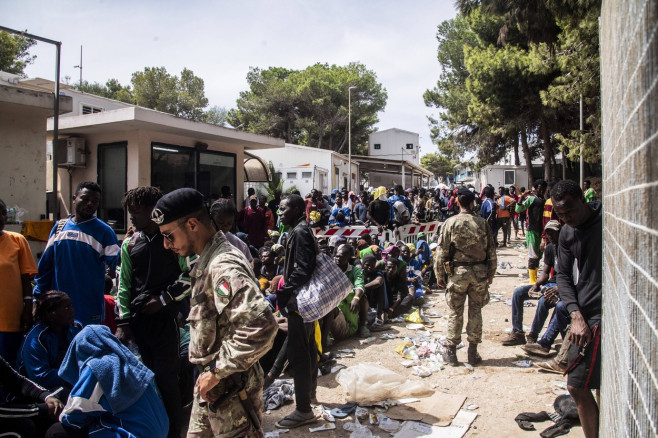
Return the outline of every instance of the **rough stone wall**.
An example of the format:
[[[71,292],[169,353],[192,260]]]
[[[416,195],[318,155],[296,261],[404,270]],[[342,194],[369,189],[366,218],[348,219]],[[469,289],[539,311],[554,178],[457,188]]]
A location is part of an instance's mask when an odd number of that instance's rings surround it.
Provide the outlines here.
[[[658,293],[658,0],[604,0],[601,21],[601,43],[604,230],[603,372],[600,429],[602,437],[646,437],[658,435],[658,333],[656,328]]]

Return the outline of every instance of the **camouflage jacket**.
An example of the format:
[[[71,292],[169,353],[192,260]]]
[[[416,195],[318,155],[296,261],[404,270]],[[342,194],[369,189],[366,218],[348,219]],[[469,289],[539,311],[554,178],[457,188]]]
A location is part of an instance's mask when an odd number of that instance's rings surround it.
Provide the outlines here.
[[[257,362],[271,347],[278,328],[277,324],[267,302],[264,298],[250,266],[243,254],[228,242],[220,230],[206,246],[190,274],[192,285],[190,317],[190,330],[189,357],[191,363],[207,366],[220,380],[236,372],[244,372]]]
[[[436,272],[443,272],[443,267],[446,261],[465,262],[471,262],[486,261],[488,269],[488,277],[492,279],[496,272],[497,260],[491,228],[484,219],[472,213],[462,212],[457,215],[451,217],[445,221],[441,228],[436,254],[435,268]]]

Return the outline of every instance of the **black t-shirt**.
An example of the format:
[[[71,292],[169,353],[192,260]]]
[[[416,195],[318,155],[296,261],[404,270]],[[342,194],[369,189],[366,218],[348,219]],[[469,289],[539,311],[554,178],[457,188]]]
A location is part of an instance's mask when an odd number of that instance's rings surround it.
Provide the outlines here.
[[[377,299],[381,293],[384,293],[385,289],[385,284],[380,285],[382,286],[370,288],[365,290],[367,297],[368,301],[371,308],[377,308]],[[363,272],[364,278],[364,284],[367,284],[373,281],[378,277],[384,277],[384,274],[380,271],[377,270],[370,274]]]
[[[544,257],[543,259],[544,265],[550,266],[552,268],[549,280],[547,281],[550,283],[556,283],[557,263],[557,250],[555,244],[550,243],[545,246],[544,252]]]
[[[368,207],[368,211],[373,219],[380,225],[386,225],[390,221],[391,215],[391,208],[387,201],[382,201],[378,199],[370,203]]]

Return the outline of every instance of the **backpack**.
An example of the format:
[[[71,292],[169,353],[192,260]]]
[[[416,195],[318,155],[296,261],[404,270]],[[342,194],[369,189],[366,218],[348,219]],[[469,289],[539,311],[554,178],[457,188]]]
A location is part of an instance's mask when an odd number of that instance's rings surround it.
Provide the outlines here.
[[[399,223],[400,225],[404,225],[410,222],[411,216],[408,209],[402,200],[398,200],[393,203],[393,208],[395,221]]]
[[[496,221],[498,208],[498,204],[489,198],[486,198],[484,202],[486,203],[487,201],[491,202],[492,206],[489,216],[485,218],[487,222],[490,226],[494,225]]]

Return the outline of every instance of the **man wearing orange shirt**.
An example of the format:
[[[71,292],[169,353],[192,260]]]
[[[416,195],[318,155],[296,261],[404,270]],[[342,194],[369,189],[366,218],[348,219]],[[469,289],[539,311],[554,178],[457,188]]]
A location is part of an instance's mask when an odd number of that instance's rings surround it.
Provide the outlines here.
[[[32,294],[31,279],[37,272],[37,268],[26,239],[20,234],[3,230],[7,220],[7,206],[0,198],[0,277],[3,281],[0,281],[0,354],[14,367],[17,353],[24,332],[32,326]]]
[[[509,196],[509,192],[505,187],[501,186],[499,189],[499,194],[500,196],[497,201],[498,206],[497,217],[497,228],[503,230],[503,240],[500,246],[504,247],[510,244],[511,236],[511,210],[512,212],[516,204],[515,200]]]

